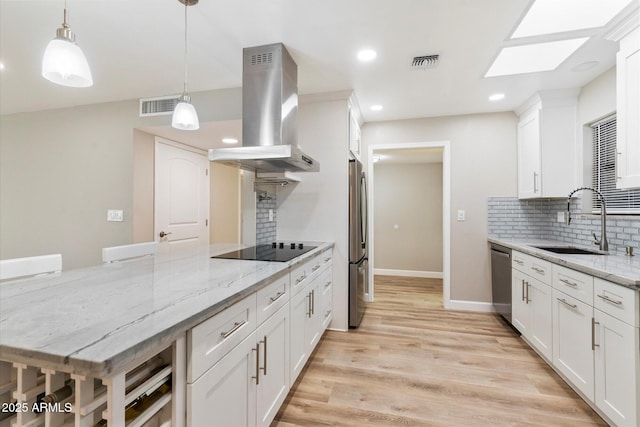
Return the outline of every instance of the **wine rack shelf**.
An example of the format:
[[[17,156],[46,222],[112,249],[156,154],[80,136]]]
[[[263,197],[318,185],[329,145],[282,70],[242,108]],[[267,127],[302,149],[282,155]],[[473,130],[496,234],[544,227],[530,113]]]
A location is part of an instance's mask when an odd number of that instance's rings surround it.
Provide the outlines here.
[[[184,427],[185,421],[186,341],[184,335],[162,352],[136,360],[125,370],[103,378],[96,378],[34,366],[0,360],[0,427],[96,427],[100,426],[119,427]]]

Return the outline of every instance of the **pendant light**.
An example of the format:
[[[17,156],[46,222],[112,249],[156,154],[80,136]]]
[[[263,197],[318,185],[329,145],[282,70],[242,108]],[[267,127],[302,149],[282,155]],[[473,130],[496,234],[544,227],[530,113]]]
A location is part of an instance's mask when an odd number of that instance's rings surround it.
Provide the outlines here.
[[[42,65],[42,76],[46,79],[57,84],[70,87],[89,87],[93,85],[92,75],[86,59],[81,49],[75,42],[75,34],[69,30],[66,0],[65,0],[64,15],[62,27],[57,29],[56,36],[47,46],[44,55]]]
[[[187,7],[197,4],[199,0],[177,0],[185,5],[185,27],[184,50],[184,89],[182,94],[179,99],[179,103],[175,107],[172,118],[172,127],[182,130],[195,130],[199,129],[199,121],[197,113],[194,106],[190,103],[190,97],[187,92],[187,11]]]

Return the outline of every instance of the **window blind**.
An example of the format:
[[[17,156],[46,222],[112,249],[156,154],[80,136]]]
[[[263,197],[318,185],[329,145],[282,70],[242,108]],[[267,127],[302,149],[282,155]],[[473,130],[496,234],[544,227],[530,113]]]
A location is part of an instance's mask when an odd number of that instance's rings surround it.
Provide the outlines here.
[[[593,147],[593,164],[592,169],[593,187],[599,190],[604,196],[606,201],[608,213],[627,214],[640,214],[640,190],[620,190],[616,188],[616,162],[617,158],[616,153],[616,119],[615,115],[604,119],[592,125]],[[593,212],[600,212],[600,201],[595,193],[592,197]]]

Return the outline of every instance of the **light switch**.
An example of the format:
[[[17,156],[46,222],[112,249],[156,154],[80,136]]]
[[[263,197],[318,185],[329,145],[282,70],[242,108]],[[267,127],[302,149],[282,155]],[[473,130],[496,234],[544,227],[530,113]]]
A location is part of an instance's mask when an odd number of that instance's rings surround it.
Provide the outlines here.
[[[463,210],[458,210],[457,213],[457,221],[465,221],[465,211]]]
[[[123,220],[123,210],[109,209],[107,213],[107,221],[111,221],[122,222]]]

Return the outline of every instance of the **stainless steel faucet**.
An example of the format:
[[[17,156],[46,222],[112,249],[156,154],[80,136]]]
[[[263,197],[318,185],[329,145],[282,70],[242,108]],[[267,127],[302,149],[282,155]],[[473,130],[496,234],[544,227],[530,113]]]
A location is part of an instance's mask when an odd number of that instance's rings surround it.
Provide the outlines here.
[[[606,233],[606,201],[602,193],[597,190],[593,188],[587,187],[582,187],[576,189],[569,193],[567,200],[567,213],[566,224],[569,225],[571,220],[570,204],[571,198],[575,192],[584,190],[588,190],[593,192],[598,195],[601,203],[601,232],[600,239],[598,240],[595,233],[593,233],[594,239],[595,239],[594,244],[599,246],[600,251],[608,251],[608,243]]]

